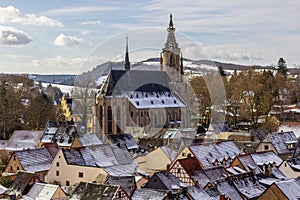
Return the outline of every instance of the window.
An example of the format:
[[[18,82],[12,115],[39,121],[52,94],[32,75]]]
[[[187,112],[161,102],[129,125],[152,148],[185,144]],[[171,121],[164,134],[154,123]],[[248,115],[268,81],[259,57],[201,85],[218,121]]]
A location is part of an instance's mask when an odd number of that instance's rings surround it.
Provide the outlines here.
[[[284,166],[285,167],[287,167],[287,163],[285,161]]]
[[[13,170],[13,168],[14,167],[10,166],[10,170]]]
[[[59,176],[59,171],[56,171],[56,176]]]
[[[108,134],[112,134],[113,133],[113,129],[112,126],[113,128],[112,124],[113,126],[112,117],[112,110],[111,106],[108,106],[107,110],[107,114],[108,122],[107,121],[108,125],[108,132],[107,130]]]
[[[182,152],[182,156],[185,156],[187,154],[183,153]]]
[[[14,161],[16,161],[16,155],[14,155],[13,158]]]
[[[264,145],[264,150],[269,150],[269,145]]]
[[[70,182],[68,181],[66,181],[66,186],[69,186],[70,184]]]
[[[83,172],[79,172],[79,177],[82,178],[83,178]]]
[[[56,166],[59,167],[59,162],[56,162]]]
[[[17,167],[17,170],[19,170],[19,167]]]
[[[179,167],[177,170],[178,173],[181,173],[181,169]]]

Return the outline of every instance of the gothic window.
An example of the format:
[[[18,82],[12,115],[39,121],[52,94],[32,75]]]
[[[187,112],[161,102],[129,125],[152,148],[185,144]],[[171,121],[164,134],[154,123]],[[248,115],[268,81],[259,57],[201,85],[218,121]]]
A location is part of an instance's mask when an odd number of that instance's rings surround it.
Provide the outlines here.
[[[99,119],[100,127],[103,128],[103,108],[104,107],[100,106],[99,113]]]
[[[107,112],[108,124],[108,132],[107,130],[108,134],[112,134],[112,127],[113,129],[112,122],[112,111],[111,106],[108,106]]]
[[[117,116],[116,115],[117,121],[117,133],[121,133],[121,127],[120,129],[121,123],[121,115],[120,108],[118,105],[116,114]]]

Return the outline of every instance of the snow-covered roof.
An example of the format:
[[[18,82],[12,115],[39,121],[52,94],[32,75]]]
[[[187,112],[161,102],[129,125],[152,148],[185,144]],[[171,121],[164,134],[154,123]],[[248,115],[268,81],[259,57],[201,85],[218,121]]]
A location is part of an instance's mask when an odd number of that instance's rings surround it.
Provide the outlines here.
[[[111,134],[107,135],[107,138],[114,144],[120,147],[127,150],[138,149],[138,147],[139,147],[134,138],[131,134],[123,133],[125,134]]]
[[[58,146],[63,147],[71,147],[76,136],[77,137],[78,136],[76,128],[74,125],[60,124],[62,125],[49,121],[48,121],[45,129],[41,138],[41,142],[44,143],[54,143],[56,142]]]
[[[277,167],[281,164],[283,160],[279,157],[272,151],[266,151],[264,152],[258,152],[251,154],[252,157],[255,163],[260,166],[260,165],[267,164],[272,164],[274,161]]]
[[[53,158],[49,152],[46,148],[40,148],[38,149],[32,149],[17,151],[15,151],[15,153],[19,160],[21,164],[25,171],[32,172],[37,172],[48,171],[52,162]]]
[[[243,178],[235,178],[233,182],[238,191],[242,194],[249,199],[256,198],[260,196],[266,189],[266,187],[259,183],[259,181],[254,178],[256,177],[247,177]]]
[[[61,149],[68,164],[73,165],[85,166],[92,167],[98,167],[102,168],[106,171],[111,175],[116,176],[125,176],[132,175],[136,166],[133,162],[132,157],[129,152],[121,149],[114,145],[103,144],[103,145],[84,147],[80,148],[66,149]]]
[[[169,108],[186,107],[186,104],[172,93],[173,92],[148,92],[132,91],[127,93],[126,92],[126,97],[132,105],[138,109],[163,108]]]
[[[136,189],[133,194],[132,199],[140,199],[155,200],[162,199],[167,196],[167,190],[161,191],[163,190],[157,190],[145,188],[140,188],[142,189]]]
[[[27,196],[31,198],[31,199],[38,200],[51,200],[53,196],[59,187],[58,185],[49,184],[43,183],[35,183],[31,188],[27,194],[26,196]],[[26,197],[24,198],[27,199]]]
[[[16,150],[21,150],[31,148],[29,149],[37,148],[41,137],[43,133],[42,131],[36,131],[20,130],[16,130],[9,139],[5,148],[7,150],[15,151]]]
[[[271,142],[278,153],[279,154],[284,154],[291,153],[291,149],[290,151],[287,147],[287,142],[290,142],[297,143],[298,140],[293,131],[288,131],[286,132],[271,133],[270,136],[270,142]]]
[[[289,199],[299,199],[300,197],[300,192],[299,194],[300,188],[300,179],[298,178],[294,178],[296,179],[291,179],[278,182],[273,183],[284,193],[284,195]]]
[[[206,168],[211,168],[216,167],[216,163],[217,161],[217,165],[228,165],[229,163],[228,161],[233,159],[233,158],[241,153],[237,146],[231,141],[223,141],[215,144],[204,144],[192,146],[190,146],[190,150],[192,151],[195,156],[203,166],[206,170]]]
[[[103,144],[96,134],[82,134],[78,136],[78,139],[82,146],[89,146]]]

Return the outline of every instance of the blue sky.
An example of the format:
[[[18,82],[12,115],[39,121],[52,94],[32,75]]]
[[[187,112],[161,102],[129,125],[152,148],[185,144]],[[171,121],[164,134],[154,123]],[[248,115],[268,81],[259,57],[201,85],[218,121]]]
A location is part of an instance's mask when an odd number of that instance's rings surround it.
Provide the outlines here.
[[[147,57],[157,57],[167,35],[166,28],[168,24],[169,14],[173,13],[174,24],[176,28],[177,41],[182,49],[184,57],[195,59],[211,59],[228,62],[252,65],[256,64],[267,65],[276,64],[280,56],[284,57],[289,67],[298,66],[300,53],[299,47],[300,41],[300,14],[299,10],[300,2],[296,1],[280,1],[264,0],[255,2],[246,0],[240,1],[229,0],[225,1],[216,0],[186,1],[179,0],[115,1],[93,0],[57,1],[39,1],[29,0],[25,1],[3,0],[0,4],[0,72],[7,73],[76,73],[90,69],[97,64],[109,60],[123,60],[126,34],[129,36],[130,57],[132,61],[137,61]]]

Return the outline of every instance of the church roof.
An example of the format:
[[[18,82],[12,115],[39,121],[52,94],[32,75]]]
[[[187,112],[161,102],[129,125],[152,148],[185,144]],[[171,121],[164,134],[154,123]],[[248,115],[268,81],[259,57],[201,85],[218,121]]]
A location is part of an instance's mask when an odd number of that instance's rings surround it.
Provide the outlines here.
[[[106,93],[107,96],[118,95],[122,94],[122,91],[129,91],[152,92],[166,92],[170,91],[169,86],[169,78],[166,72],[160,71],[153,71],[135,70],[131,70],[127,71],[123,70],[111,70],[109,84]]]

